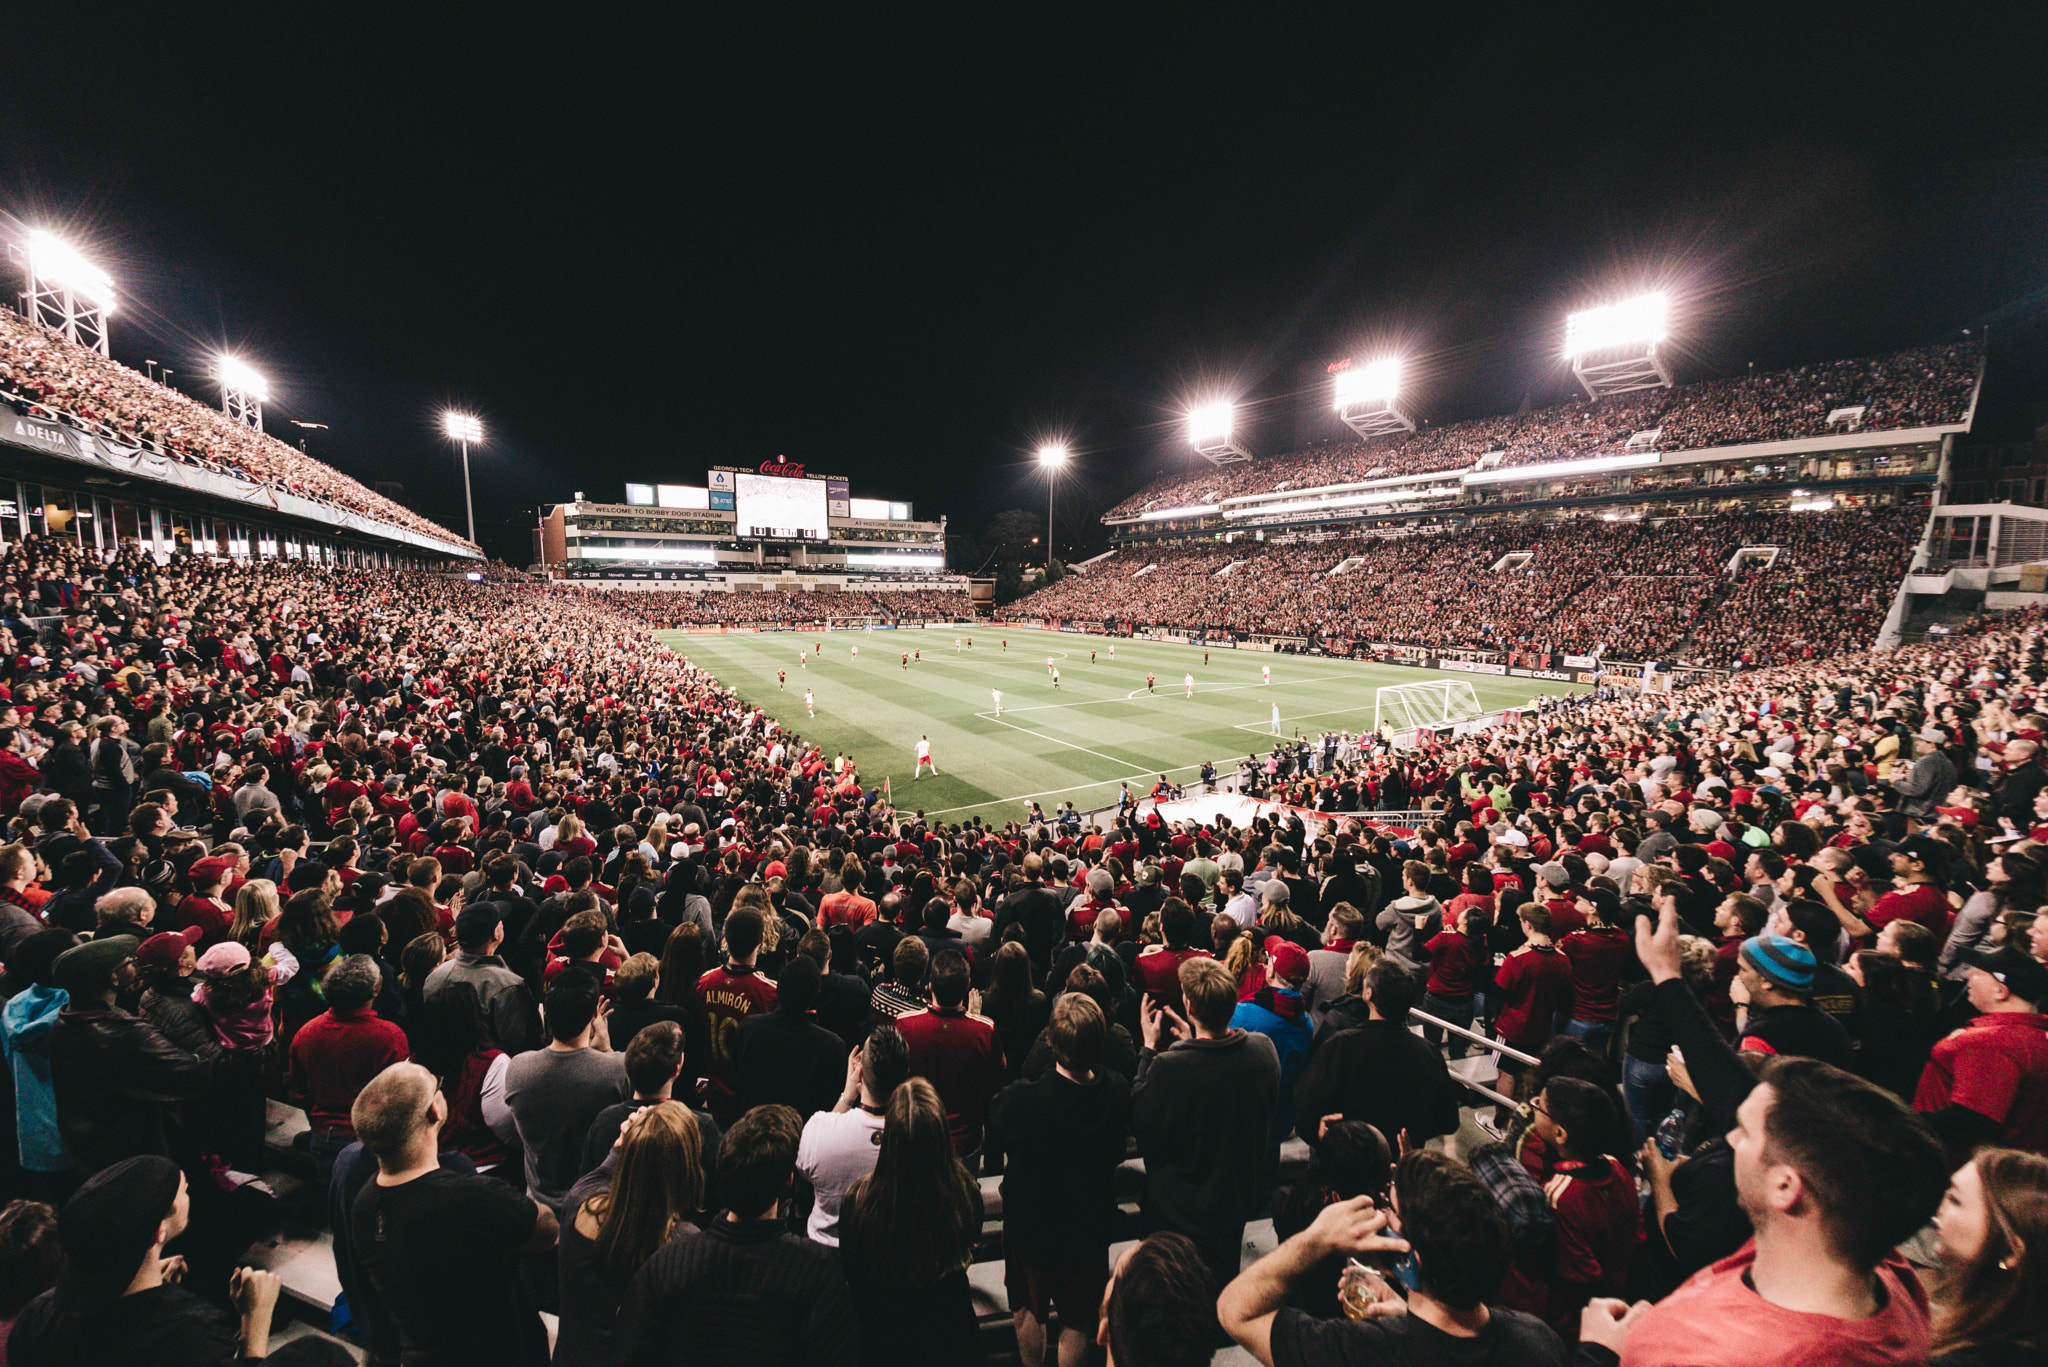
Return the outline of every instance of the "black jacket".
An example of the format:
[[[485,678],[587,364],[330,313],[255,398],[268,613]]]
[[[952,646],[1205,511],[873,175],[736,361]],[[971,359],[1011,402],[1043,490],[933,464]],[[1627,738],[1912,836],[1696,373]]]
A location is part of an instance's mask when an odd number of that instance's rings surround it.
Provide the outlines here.
[[[1359,1028],[1337,1033],[1313,1049],[1296,1084],[1296,1107],[1305,1139],[1311,1140],[1319,1117],[1336,1114],[1374,1124],[1392,1147],[1404,1128],[1414,1146],[1456,1129],[1462,1088],[1452,1080],[1442,1054],[1401,1023],[1372,1019]]]
[[[1133,1130],[1146,1163],[1145,1207],[1168,1227],[1199,1238],[1237,1237],[1260,1204],[1258,1173],[1279,1091],[1280,1067],[1276,1049],[1264,1035],[1236,1030],[1217,1040],[1183,1040],[1160,1054],[1142,1050],[1131,1093]]]
[[[94,1002],[68,1005],[61,1011],[50,1035],[51,1069],[61,1137],[81,1176],[91,1175],[122,1159],[146,1153],[178,1158],[179,1104],[201,1097],[211,1082],[211,1067],[201,1058],[176,1046],[153,1026],[121,1009]]]

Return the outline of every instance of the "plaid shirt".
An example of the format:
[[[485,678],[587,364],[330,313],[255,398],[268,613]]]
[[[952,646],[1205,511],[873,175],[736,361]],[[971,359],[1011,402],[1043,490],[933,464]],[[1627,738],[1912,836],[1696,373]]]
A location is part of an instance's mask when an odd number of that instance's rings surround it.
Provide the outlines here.
[[[1511,1228],[1511,1242],[1517,1253],[1534,1252],[1546,1248],[1554,1230],[1554,1213],[1543,1188],[1507,1145],[1500,1143],[1489,1143],[1475,1150],[1468,1158],[1469,1167],[1495,1197]]]

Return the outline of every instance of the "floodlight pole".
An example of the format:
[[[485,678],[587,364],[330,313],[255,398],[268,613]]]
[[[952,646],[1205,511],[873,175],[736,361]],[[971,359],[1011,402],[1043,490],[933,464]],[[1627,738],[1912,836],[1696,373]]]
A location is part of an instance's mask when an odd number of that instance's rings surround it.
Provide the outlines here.
[[[465,491],[465,502],[468,540],[475,545],[474,517],[469,466],[469,443],[466,437],[457,438],[460,449]]]
[[[1048,526],[1046,543],[1047,549],[1047,574],[1049,577],[1053,556],[1053,545],[1054,499],[1056,468],[1048,465]]]

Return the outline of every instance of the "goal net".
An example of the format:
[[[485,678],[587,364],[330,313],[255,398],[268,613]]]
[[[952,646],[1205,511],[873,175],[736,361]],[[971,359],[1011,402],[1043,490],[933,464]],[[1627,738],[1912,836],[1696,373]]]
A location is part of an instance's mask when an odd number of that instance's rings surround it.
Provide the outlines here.
[[[1444,679],[1379,687],[1376,692],[1374,723],[1375,731],[1390,727],[1395,731],[1408,731],[1472,721],[1483,716],[1484,712],[1473,685],[1465,680]]]

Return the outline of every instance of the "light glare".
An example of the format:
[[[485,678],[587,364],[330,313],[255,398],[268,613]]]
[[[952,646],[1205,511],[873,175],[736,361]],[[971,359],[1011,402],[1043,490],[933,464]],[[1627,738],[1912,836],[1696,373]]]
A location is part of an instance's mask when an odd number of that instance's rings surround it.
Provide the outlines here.
[[[1062,466],[1069,460],[1070,452],[1064,444],[1049,444],[1038,450],[1038,460],[1042,466],[1055,468]]]
[[[484,439],[480,419],[475,416],[451,411],[443,414],[444,432],[449,439],[478,445]]]
[[[1400,358],[1386,358],[1361,367],[1356,367],[1337,372],[1334,377],[1335,404],[1339,412],[1354,405],[1370,403],[1391,403],[1398,395],[1401,372]]]
[[[1233,426],[1233,404],[1229,401],[1220,401],[1192,408],[1188,414],[1190,440],[1197,443],[1230,438]]]
[[[67,243],[43,230],[34,230],[29,237],[32,273],[44,284],[60,286],[83,296],[105,313],[114,312],[113,284],[107,274],[84,259]]]
[[[270,400],[266,379],[238,358],[224,354],[217,359],[216,368],[217,377],[224,388],[238,392],[246,398],[262,403]]]
[[[1565,356],[1571,359],[1591,352],[1630,345],[1660,343],[1667,335],[1668,301],[1663,293],[1653,293],[1607,306],[1591,309],[1568,315]]]

